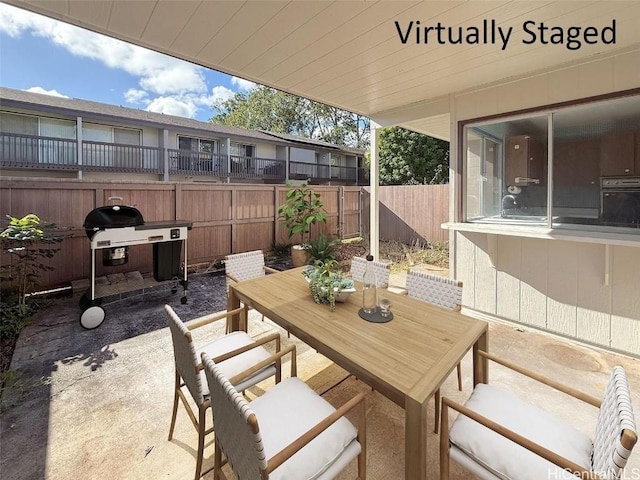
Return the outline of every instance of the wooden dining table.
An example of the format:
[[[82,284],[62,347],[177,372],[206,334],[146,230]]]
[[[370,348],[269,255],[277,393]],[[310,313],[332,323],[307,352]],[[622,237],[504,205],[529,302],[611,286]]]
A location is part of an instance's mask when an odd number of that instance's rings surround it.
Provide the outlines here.
[[[474,384],[488,381],[488,367],[486,359],[477,354],[478,349],[488,351],[488,326],[486,322],[422,302],[404,295],[400,295],[381,290],[380,295],[391,299],[394,318],[386,323],[373,323],[363,320],[358,314],[362,301],[361,285],[356,281],[357,292],[350,295],[346,302],[337,304],[333,312],[327,304],[315,304],[301,269],[293,269],[234,284],[229,288],[228,309],[237,308],[241,302],[253,308],[403,408],[405,413],[405,480],[427,480],[427,404],[429,400],[468,351],[473,348]],[[246,316],[238,315],[232,322],[232,329],[246,330]]]

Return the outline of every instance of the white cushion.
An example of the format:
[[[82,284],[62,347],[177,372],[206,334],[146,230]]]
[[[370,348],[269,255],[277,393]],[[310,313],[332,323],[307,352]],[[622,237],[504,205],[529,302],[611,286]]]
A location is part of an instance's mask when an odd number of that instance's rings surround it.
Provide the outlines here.
[[[226,378],[230,379],[236,375],[256,364],[264,360],[270,356],[269,352],[260,345],[248,351],[217,364]],[[219,356],[255,342],[246,332],[241,331],[237,331],[221,337],[212,342],[201,347],[197,353],[197,358],[200,358],[201,353],[205,352],[210,358],[214,359]],[[238,391],[242,391],[275,374],[275,366],[266,367],[247,379],[234,386]],[[204,370],[200,372],[203,389],[203,394],[208,395],[209,391],[207,382],[205,377]]]
[[[285,380],[269,390],[264,395],[253,400],[250,405],[258,420],[267,460],[272,457],[323,419],[335,411],[334,407],[316,393],[296,377]],[[356,441],[357,429],[343,416],[269,475],[270,480],[295,480],[324,478],[322,474],[335,463],[346,464],[359,454],[361,445]],[[347,458],[341,458],[344,452],[348,452]]]
[[[587,436],[570,425],[527,403],[510,393],[490,385],[478,384],[465,406],[478,413],[589,470],[592,442]],[[564,478],[560,468],[463,415],[459,415],[450,430],[450,442],[500,478],[523,480],[540,480],[550,478]]]

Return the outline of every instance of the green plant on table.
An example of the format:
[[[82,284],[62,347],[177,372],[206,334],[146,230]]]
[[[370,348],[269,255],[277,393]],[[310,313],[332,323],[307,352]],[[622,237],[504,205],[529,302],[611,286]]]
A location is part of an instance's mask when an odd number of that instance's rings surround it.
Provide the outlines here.
[[[345,276],[338,268],[338,263],[334,260],[323,261],[316,261],[314,265],[310,265],[303,271],[303,275],[308,279],[311,293],[315,302],[319,304],[329,304],[331,312],[335,309],[336,298],[341,294],[344,289],[353,288],[353,281]]]

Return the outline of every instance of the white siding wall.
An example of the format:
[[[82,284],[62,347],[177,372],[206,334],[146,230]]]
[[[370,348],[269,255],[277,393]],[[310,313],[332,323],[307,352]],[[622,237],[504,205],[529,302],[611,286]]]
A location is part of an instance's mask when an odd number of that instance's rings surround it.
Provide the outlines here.
[[[464,282],[463,305],[480,313],[538,328],[590,343],[640,356],[640,248],[634,247],[610,246],[610,285],[605,284],[607,249],[605,245],[557,240],[535,239],[498,235],[495,248],[486,248],[493,235],[457,232],[456,237],[456,278]]]
[[[458,232],[452,234],[452,274],[464,283],[463,306],[482,314],[539,328],[590,343],[640,356],[640,247],[609,246],[609,260],[607,245],[565,241]],[[640,48],[627,53],[564,68],[521,80],[452,97],[452,145],[456,145],[457,121],[533,108],[542,108],[546,105],[640,87]],[[607,264],[610,268],[608,285],[605,281]]]

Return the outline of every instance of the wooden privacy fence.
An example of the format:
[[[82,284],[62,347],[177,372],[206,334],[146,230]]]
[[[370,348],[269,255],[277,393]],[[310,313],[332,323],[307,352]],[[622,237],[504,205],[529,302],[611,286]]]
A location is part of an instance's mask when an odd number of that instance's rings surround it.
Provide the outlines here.
[[[448,240],[448,231],[441,228],[441,224],[448,222],[449,185],[403,185],[399,186],[387,186],[379,187],[379,208],[380,240],[393,240],[410,245],[418,242],[422,243]],[[369,233],[369,211],[370,187],[363,187],[362,207],[363,221],[363,231]]]
[[[90,254],[89,241],[82,225],[87,214],[98,206],[117,204],[135,206],[142,214],[145,221],[186,220],[193,222],[193,227],[188,236],[188,261],[190,265],[214,261],[228,254],[259,249],[267,251],[275,244],[288,242],[287,234],[277,218],[277,207],[285,201],[287,187],[283,185],[245,184],[215,184],[168,182],[102,182],[71,180],[3,178],[0,193],[1,214],[19,217],[32,213],[61,227],[69,227],[69,237],[62,244],[61,251],[50,261],[53,271],[43,273],[40,283],[41,287],[51,287],[67,285],[74,280],[88,277],[90,273]],[[360,236],[360,205],[361,187],[331,186],[313,186],[312,190],[320,194],[328,219],[326,224],[312,227],[312,239],[321,232],[345,238]],[[99,260],[97,275],[133,271],[150,272],[152,268],[152,245],[130,246],[128,264],[121,266],[104,268]]]
[[[69,237],[62,244],[60,252],[49,262],[53,270],[42,274],[40,285],[45,288],[66,285],[75,280],[88,277],[90,272],[90,256],[89,241],[82,225],[87,214],[96,207],[118,203],[134,206],[140,210],[145,221],[188,220],[194,223],[188,237],[188,261],[190,265],[211,262],[228,254],[259,249],[267,251],[275,244],[289,242],[286,231],[277,218],[277,206],[284,203],[287,189],[285,185],[184,183],[176,182],[135,182],[125,183],[47,179],[3,178],[0,190],[1,214],[21,217],[31,212],[61,227],[69,227]],[[446,241],[449,235],[439,226],[448,220],[449,185],[380,187],[380,238],[386,240],[394,240],[408,244],[431,241]],[[312,226],[312,239],[321,232],[342,238],[356,237],[369,231],[369,187],[311,186],[320,195],[328,217],[327,224]],[[151,272],[153,259],[151,245],[130,246],[130,261],[124,266],[103,268],[99,260],[97,275],[132,271]],[[0,261],[7,262],[7,256],[1,256]]]

